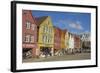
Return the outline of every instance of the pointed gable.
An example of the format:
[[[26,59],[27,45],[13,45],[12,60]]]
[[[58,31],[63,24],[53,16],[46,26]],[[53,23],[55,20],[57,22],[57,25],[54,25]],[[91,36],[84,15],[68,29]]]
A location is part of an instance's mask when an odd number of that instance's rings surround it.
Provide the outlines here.
[[[49,16],[43,16],[38,18],[37,19],[37,26],[38,26],[44,22],[48,17]]]

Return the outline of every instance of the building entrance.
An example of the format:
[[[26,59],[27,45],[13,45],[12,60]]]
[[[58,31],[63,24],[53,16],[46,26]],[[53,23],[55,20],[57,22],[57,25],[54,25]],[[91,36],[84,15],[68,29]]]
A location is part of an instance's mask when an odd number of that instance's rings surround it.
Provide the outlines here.
[[[40,47],[40,56],[47,57],[47,56],[51,56],[52,55],[51,51],[51,47]]]
[[[32,48],[23,48],[23,59],[30,58],[32,58]]]

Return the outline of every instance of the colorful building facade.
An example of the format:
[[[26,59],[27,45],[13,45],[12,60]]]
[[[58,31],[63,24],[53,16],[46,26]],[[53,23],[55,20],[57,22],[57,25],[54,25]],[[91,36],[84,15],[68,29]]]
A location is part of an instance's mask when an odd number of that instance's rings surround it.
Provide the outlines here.
[[[80,52],[81,50],[81,40],[79,36],[78,35],[74,35],[74,48],[76,52]]]
[[[88,33],[81,34],[80,36],[73,34],[69,32],[67,31],[69,30],[64,30],[57,27],[53,26],[52,21],[50,17],[51,16],[47,16],[39,17],[37,18],[32,15],[32,11],[30,10],[22,10],[22,46],[23,58],[30,58],[40,56],[38,57],[49,56],[53,56],[58,50],[59,52],[57,53],[66,53],[66,51],[73,53],[75,49],[80,50],[80,48],[89,48],[91,47],[90,38],[90,34]]]
[[[36,56],[37,42],[37,29],[36,20],[32,15],[32,11],[28,10],[22,10],[22,46],[23,58],[27,58],[34,57]]]
[[[70,32],[66,31],[65,38],[65,49],[67,50],[69,47],[69,33]]]
[[[53,47],[54,43],[54,30],[52,22],[50,17],[48,16],[44,16],[46,17],[41,17],[37,19],[38,23],[37,26],[38,24],[38,43],[39,55],[42,56],[46,55],[50,55],[50,56],[54,54],[54,45]]]
[[[67,34],[69,35],[69,42],[68,47],[68,51],[72,53],[74,52],[74,35],[71,33]]]
[[[65,49],[66,48],[65,43],[65,38],[66,30],[61,30],[61,49]]]
[[[59,29],[59,28],[54,26],[54,53],[57,53],[61,48],[61,29]]]
[[[81,42],[81,46],[82,50],[86,50],[90,51],[91,47],[91,43],[90,39],[91,41],[91,36],[90,32],[84,32],[86,33],[81,33],[80,36]]]

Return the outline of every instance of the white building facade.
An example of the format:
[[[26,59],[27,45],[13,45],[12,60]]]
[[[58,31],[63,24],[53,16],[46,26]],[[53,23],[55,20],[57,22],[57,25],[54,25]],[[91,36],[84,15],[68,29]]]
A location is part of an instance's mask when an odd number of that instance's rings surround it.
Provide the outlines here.
[[[86,33],[82,33],[80,34],[81,42],[81,48],[85,50],[88,50],[86,49],[90,50],[91,48],[91,36],[90,32],[84,32]]]
[[[69,50],[72,54],[74,50],[74,35],[70,33],[69,34]]]

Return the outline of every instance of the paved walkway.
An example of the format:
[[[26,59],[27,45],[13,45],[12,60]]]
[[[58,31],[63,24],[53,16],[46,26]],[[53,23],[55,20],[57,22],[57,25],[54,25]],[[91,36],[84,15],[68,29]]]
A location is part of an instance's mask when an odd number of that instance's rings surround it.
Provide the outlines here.
[[[25,59],[22,61],[26,63],[29,62],[27,63],[32,62],[42,62],[55,61],[59,61],[72,60],[84,60],[92,58],[91,57],[91,53],[78,53],[76,54],[69,55],[57,56],[52,56],[45,58],[40,58],[36,59],[38,58]]]

